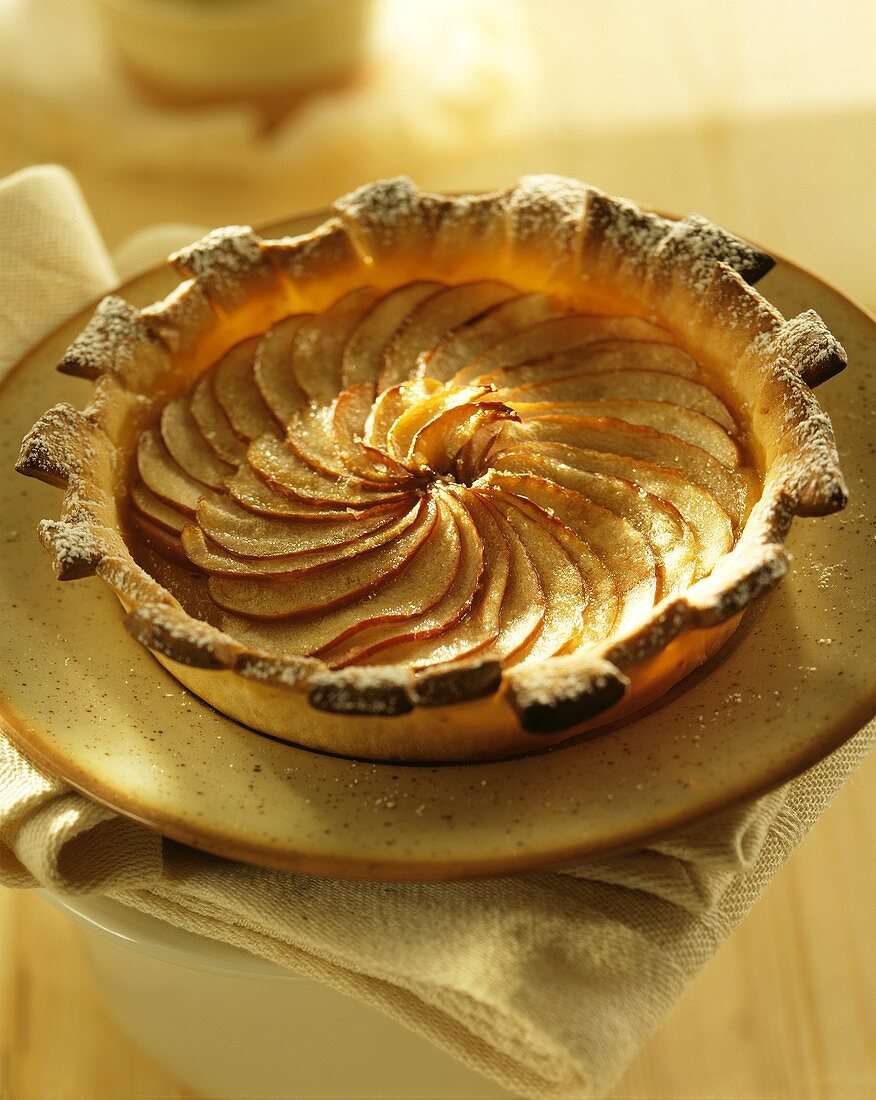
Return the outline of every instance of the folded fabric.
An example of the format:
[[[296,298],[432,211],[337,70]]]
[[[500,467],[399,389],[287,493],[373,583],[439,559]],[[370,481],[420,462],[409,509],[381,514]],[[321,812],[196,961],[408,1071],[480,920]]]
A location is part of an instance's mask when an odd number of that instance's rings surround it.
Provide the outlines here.
[[[698,827],[642,850],[557,872],[448,884],[361,883],[279,872],[220,859],[166,840],[88,801],[36,767],[0,733],[0,881],[8,886],[42,886],[60,893],[101,893],[196,933],[245,949],[371,1003],[519,1095],[575,1099],[604,1095],[712,953],[738,922],[876,739],[874,722],[827,759],[778,791],[712,818]],[[0,185],[0,240],[10,260],[0,274],[0,371],[62,317],[112,285],[115,274],[72,178],[60,168],[40,168],[22,173]],[[196,235],[193,227],[166,228],[141,237],[125,250],[125,268],[130,271]]]

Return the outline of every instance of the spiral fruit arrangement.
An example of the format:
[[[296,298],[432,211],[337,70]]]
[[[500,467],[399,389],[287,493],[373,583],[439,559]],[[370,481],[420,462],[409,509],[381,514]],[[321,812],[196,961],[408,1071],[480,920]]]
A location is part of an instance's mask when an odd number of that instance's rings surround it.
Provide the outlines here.
[[[106,298],[60,367],[97,380],[95,398],[84,413],[62,404],[44,415],[23,443],[20,470],[67,487],[62,519],[44,521],[40,532],[62,579],[98,573],[128,609],[126,625],[187,687],[257,730],[315,747],[378,759],[461,760],[525,751],[624,716],[655,699],[714,652],[735,628],[745,607],[787,572],[783,542],[793,515],[830,513],[846,501],[831,429],[809,388],[843,367],[845,354],[814,313],[786,320],[748,285],[771,267],[770,257],[695,216],[673,222],[573,181],[531,176],[505,192],[457,197],[421,194],[405,179],[370,185],[335,203],[334,215],[310,235],[266,242],[244,227],[218,231],[171,258],[185,281],[164,301],[140,310],[117,297]]]
[[[369,288],[355,290],[321,314],[292,316],[233,349],[190,390],[165,405],[159,423],[140,434],[131,500],[133,526],[153,552],[196,573],[177,589],[202,581],[213,621],[232,636],[269,653],[319,656],[331,666],[404,662],[417,669],[480,656],[499,659],[511,666],[590,646],[643,621],[656,603],[706,574],[734,542],[755,477],[740,455],[738,425],[697,364],[660,327],[636,318],[590,316],[563,309],[541,294],[520,294],[498,281],[448,286],[422,281],[381,294]]]

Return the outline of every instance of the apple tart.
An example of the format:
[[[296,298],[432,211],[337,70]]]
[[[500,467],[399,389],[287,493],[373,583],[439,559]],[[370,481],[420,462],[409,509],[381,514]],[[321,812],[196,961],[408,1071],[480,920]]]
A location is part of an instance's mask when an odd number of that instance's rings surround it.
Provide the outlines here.
[[[831,514],[847,501],[832,431],[811,390],[846,364],[843,350],[813,311],[787,321],[751,285],[773,266],[769,256],[697,216],[670,220],[572,180],[538,175],[496,193],[456,196],[421,193],[405,177],[366,186],[339,200],[321,227],[302,236],[267,241],[243,226],[217,230],[169,259],[183,281],[167,299],[143,309],[109,296],[65,355],[60,370],[95,380],[94,396],[84,412],[62,403],[46,413],[23,441],[19,470],[66,488],[61,520],[44,520],[39,531],[61,580],[98,574],[121,598],[129,630],[186,686],[220,710],[257,730],[317,749],[375,759],[444,762],[526,752],[619,719],[650,703],[715,652],[734,630],[746,606],[777,583],[789,567],[783,543],[794,515]]]

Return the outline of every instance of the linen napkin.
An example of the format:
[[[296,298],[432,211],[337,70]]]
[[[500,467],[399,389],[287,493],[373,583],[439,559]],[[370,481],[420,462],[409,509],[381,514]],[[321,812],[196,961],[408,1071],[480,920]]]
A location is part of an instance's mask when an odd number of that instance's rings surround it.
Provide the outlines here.
[[[838,751],[784,788],[721,815],[687,833],[626,855],[581,865],[571,870],[450,884],[361,883],[272,871],[214,857],[166,840],[90,802],[39,770],[0,733],[0,882],[8,886],[39,886],[70,895],[98,892],[196,933],[237,946],[371,1003],[518,1095],[562,1099],[604,1096],[698,971],[746,912],[876,739],[873,722]],[[74,180],[63,169],[46,167],[23,171],[0,185],[0,371],[57,321],[117,281]],[[199,230],[181,225],[142,235],[124,250],[129,271],[196,236]]]

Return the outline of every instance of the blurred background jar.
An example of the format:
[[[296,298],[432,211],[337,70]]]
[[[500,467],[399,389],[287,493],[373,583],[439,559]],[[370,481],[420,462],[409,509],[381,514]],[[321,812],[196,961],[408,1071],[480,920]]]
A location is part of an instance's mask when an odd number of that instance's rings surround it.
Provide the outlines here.
[[[561,0],[0,0],[0,176],[32,163],[57,161],[74,171],[110,248],[151,223],[264,224],[317,208],[367,180],[405,173],[427,190],[476,190],[505,185],[526,172],[567,174],[665,211],[697,211],[810,268],[871,308],[876,302],[871,260],[875,229],[872,194],[876,170],[876,5],[870,0]]]
[[[151,101],[164,106],[189,108],[222,103],[246,103],[257,109],[268,124],[278,121],[307,95],[349,85],[361,76],[373,0],[95,0],[115,58],[130,79]]]

